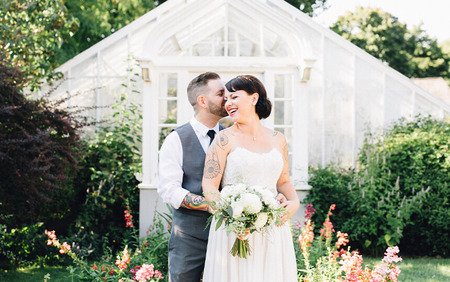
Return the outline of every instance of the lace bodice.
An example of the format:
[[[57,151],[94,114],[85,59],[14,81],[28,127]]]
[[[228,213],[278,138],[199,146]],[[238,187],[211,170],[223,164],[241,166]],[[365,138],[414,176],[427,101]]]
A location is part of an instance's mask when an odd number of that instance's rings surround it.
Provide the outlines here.
[[[281,154],[278,150],[274,148],[270,151],[266,153],[257,153],[241,147],[237,147],[227,156],[227,160],[222,181],[222,185],[241,183],[249,185],[256,185],[265,186],[272,190],[275,196],[277,192],[276,185],[283,168],[283,159]]]

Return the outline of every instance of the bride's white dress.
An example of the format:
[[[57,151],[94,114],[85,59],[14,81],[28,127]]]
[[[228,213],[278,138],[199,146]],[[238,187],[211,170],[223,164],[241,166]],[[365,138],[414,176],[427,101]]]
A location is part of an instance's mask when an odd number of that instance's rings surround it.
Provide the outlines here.
[[[297,268],[291,231],[288,223],[278,227],[274,225],[261,232],[255,232],[249,235],[249,244],[251,248],[251,255],[245,259],[232,256],[230,252],[236,237],[234,233],[227,234],[223,224],[216,232],[214,220],[211,224],[208,242],[203,281],[208,282],[218,282],[223,281],[234,282],[239,281],[243,282],[264,281],[281,281],[285,282],[298,281],[297,274]],[[276,193],[276,184],[283,167],[283,157],[276,148],[266,153],[258,153],[250,151],[244,148],[238,147],[228,155],[222,182],[223,185],[241,183],[265,186],[272,189],[275,197]]]

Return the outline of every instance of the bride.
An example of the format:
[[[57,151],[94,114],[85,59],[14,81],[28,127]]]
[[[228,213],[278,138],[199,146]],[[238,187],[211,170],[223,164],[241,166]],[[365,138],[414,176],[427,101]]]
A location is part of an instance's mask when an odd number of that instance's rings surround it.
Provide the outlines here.
[[[290,181],[289,172],[288,148],[284,135],[262,126],[260,120],[269,117],[272,107],[263,85],[256,77],[249,75],[242,75],[231,80],[225,85],[227,89],[225,107],[234,125],[220,132],[213,142],[208,151],[206,158],[202,185],[205,198],[209,203],[218,199],[219,185],[243,183],[249,185],[257,185],[269,187],[273,192],[274,196],[281,192],[287,199],[282,204],[286,209],[286,213],[281,217],[282,225],[278,226],[273,225],[260,232],[255,232],[249,235],[249,242],[252,254],[245,259],[233,256],[229,253],[236,238],[234,233],[227,234],[223,224],[218,230],[210,228],[203,280],[207,282],[228,281],[240,281],[244,282],[257,281],[298,281],[295,255],[292,237],[288,220],[296,211],[299,207],[299,201],[294,188]],[[211,226],[216,226],[214,221]]]

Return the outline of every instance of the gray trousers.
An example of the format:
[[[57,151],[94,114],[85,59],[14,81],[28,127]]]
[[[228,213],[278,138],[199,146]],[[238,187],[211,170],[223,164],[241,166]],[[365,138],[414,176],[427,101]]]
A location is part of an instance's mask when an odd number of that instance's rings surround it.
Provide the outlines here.
[[[203,272],[205,261],[209,228],[205,229],[207,219],[210,214],[206,212],[202,212],[192,213],[181,210],[174,210],[171,234],[169,241],[169,280],[172,282],[199,282]]]

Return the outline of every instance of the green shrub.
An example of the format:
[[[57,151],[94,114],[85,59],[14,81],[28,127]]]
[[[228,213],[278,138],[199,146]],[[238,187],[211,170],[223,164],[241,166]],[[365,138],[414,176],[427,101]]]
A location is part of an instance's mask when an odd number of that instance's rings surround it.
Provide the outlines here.
[[[141,154],[138,147],[141,142],[141,123],[142,119],[140,107],[126,100],[127,96],[123,95],[117,104],[113,106],[114,112],[110,121],[100,126],[94,137],[89,138],[85,156],[80,164],[82,168],[76,180],[77,184],[87,190],[86,197],[80,213],[72,229],[74,235],[70,238],[81,246],[90,246],[92,259],[97,258],[102,255],[102,251],[108,246],[116,250],[121,247],[123,242],[130,234],[123,221],[125,209],[131,209],[138,220],[139,202],[139,191],[138,187],[139,182],[135,175],[141,172]]]
[[[73,213],[77,206],[76,200],[80,191],[73,186],[71,181],[77,169],[82,143],[80,137],[80,129],[86,125],[88,121],[75,119],[70,112],[58,107],[64,100],[49,102],[44,98],[37,100],[31,100],[24,96],[17,86],[21,79],[21,74],[0,57],[0,186],[0,198],[3,204],[1,207],[3,214],[14,214],[13,220],[6,223],[9,228],[21,228],[24,224],[29,225],[41,221],[59,226],[52,227],[61,230],[67,229],[68,222],[72,220]]]
[[[8,228],[5,222],[13,220],[14,215],[4,215],[0,213],[0,268],[5,270],[15,268],[35,265],[40,266],[47,265],[51,265],[56,263],[61,264],[65,261],[61,260],[56,252],[50,247],[46,245],[45,240],[44,228],[43,223],[38,223],[29,225],[25,225],[20,228]]]
[[[348,208],[351,204],[351,200],[348,196],[349,188],[354,172],[350,170],[339,169],[332,166],[329,166],[324,169],[310,168],[310,173],[311,177],[308,182],[312,187],[307,196],[304,202],[313,204],[314,208],[317,212],[313,213],[311,220],[316,223],[323,223],[327,214],[326,212],[331,205],[336,203],[336,207],[333,213],[335,215],[333,221],[339,230],[345,221],[352,216],[351,210]]]
[[[450,215],[449,195],[450,171],[450,126],[448,122],[435,120],[430,117],[417,116],[414,120],[410,121],[403,119],[393,125],[392,129],[379,140],[368,146],[378,153],[386,156],[384,168],[399,177],[400,191],[408,196],[413,196],[420,190],[429,189],[422,206],[412,209],[410,224],[406,226],[400,246],[405,253],[412,255],[439,255],[449,256],[450,243],[444,234],[450,234],[450,226],[447,222]],[[366,163],[365,159],[361,158],[362,164]],[[390,183],[396,180],[391,178]]]
[[[336,228],[349,234],[352,247],[373,255],[380,254],[386,247],[399,244],[404,253],[418,255],[428,255],[435,254],[448,255],[449,243],[442,234],[449,234],[449,227],[446,223],[449,215],[448,197],[449,169],[450,161],[448,148],[449,142],[449,127],[448,123],[418,116],[412,123],[401,120],[393,125],[392,129],[377,139],[367,140],[359,154],[359,171],[340,171],[331,167],[310,170],[312,176],[310,182],[313,188],[304,202],[313,204],[320,214],[325,214],[328,205],[335,203],[336,208],[334,220]],[[313,222],[321,222],[322,218],[313,215]]]
[[[88,124],[87,119],[75,119],[70,112],[59,107],[65,100],[61,100],[50,102],[46,100],[46,96],[37,100],[32,100],[26,97],[17,86],[23,81],[21,73],[7,62],[0,55],[0,199],[2,203],[0,207],[0,214],[11,216],[2,216],[0,222],[2,229],[0,264],[8,268],[28,264],[33,260],[47,257],[48,250],[38,242],[38,233],[42,233],[43,226],[37,222],[45,222],[45,227],[57,230],[62,234],[66,234],[68,227],[76,216],[79,206],[80,195],[85,189],[73,185],[73,178],[77,171],[83,144],[80,138],[80,129]],[[15,253],[12,257],[10,252]]]

